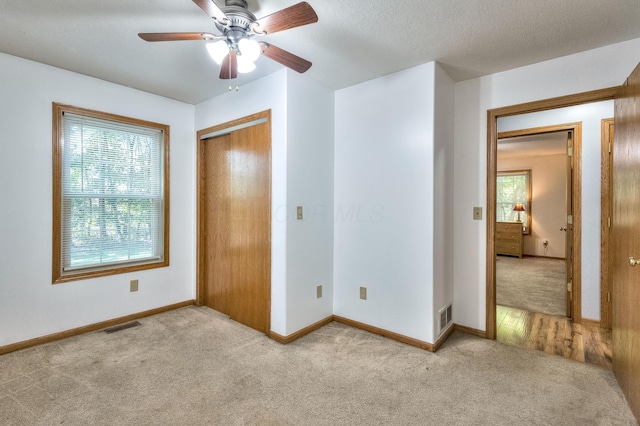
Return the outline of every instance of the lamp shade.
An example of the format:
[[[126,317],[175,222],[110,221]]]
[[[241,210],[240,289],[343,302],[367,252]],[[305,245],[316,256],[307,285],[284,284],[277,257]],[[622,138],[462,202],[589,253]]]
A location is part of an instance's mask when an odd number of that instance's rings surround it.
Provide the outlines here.
[[[229,47],[226,41],[221,40],[211,43],[207,43],[206,47],[209,53],[212,58],[217,64],[221,64],[224,59],[229,53]]]
[[[259,44],[254,40],[246,38],[242,38],[238,43],[238,47],[240,51],[240,56],[244,57],[251,62],[255,62],[260,55],[261,51]]]
[[[256,66],[253,61],[249,60],[245,56],[241,55],[237,57],[237,71],[240,73],[248,73],[254,70],[255,70]]]
[[[525,209],[523,203],[516,203],[513,209],[513,211],[516,211],[521,212],[525,211]]]

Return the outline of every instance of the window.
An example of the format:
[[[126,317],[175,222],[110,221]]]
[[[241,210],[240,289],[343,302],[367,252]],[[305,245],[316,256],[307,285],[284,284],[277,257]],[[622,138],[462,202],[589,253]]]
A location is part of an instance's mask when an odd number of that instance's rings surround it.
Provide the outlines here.
[[[169,197],[168,186],[169,126],[53,103],[53,282],[55,283],[166,266],[169,264],[169,226],[168,221]]]
[[[497,172],[497,188],[496,197],[497,201],[496,212],[496,218],[498,222],[517,222],[519,219],[523,224],[523,234],[530,234],[531,222],[531,170],[521,170],[519,171]],[[524,211],[519,212],[514,210],[516,203],[522,203],[524,207]]]

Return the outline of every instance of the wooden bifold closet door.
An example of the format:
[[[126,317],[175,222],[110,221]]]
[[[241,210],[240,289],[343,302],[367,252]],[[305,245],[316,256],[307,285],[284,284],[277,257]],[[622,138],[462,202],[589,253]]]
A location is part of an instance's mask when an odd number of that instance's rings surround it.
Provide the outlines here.
[[[270,328],[271,268],[271,159],[270,126],[268,121],[212,138],[201,140],[199,178],[200,195],[199,208],[200,220],[200,278],[203,282],[203,304],[228,315],[234,320],[267,334]]]

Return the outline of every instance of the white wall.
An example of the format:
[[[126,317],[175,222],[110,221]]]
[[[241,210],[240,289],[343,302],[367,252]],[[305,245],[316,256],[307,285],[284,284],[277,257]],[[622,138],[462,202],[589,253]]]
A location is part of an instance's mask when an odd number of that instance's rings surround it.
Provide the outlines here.
[[[472,206],[482,206],[486,210],[486,180],[487,110],[500,107],[620,85],[631,72],[640,60],[640,38],[625,42],[459,83],[455,86],[454,183],[454,251],[457,259],[464,259],[454,267],[454,319],[456,323],[485,331],[486,310],[486,214],[482,221],[473,221],[472,216]],[[592,310],[590,303],[583,300],[583,312],[585,316]]]
[[[581,271],[582,287],[582,314],[584,318],[600,320],[600,224],[601,130],[601,119],[612,118],[614,114],[614,101],[606,101],[571,107],[501,118],[497,121],[499,132],[575,122],[582,122],[582,241],[581,245],[582,253],[582,267]]]
[[[512,157],[505,159],[498,159],[498,171],[531,170],[532,202],[531,206],[532,212],[531,216],[532,220],[531,235],[524,235],[524,254],[528,255],[560,258],[565,259],[565,240],[566,232],[560,231],[560,226],[565,226],[566,220],[566,183],[567,179],[566,170],[566,157],[563,153],[556,155]],[[543,243],[544,239],[548,241],[546,251]]]
[[[5,345],[187,300],[194,299],[194,195],[193,106],[70,72],[0,53],[0,131],[0,199],[3,203],[0,212],[0,346]],[[171,125],[171,160],[170,267],[51,285],[52,255],[52,101]],[[130,279],[139,279],[139,292],[129,293]]]
[[[334,92],[295,72],[287,71],[287,231],[287,322],[286,333],[290,334],[333,314],[333,182]],[[303,220],[296,220],[296,206],[303,206]],[[323,288],[322,298],[316,298],[316,288],[320,284]]]
[[[434,92],[435,62],[420,66],[337,91],[335,97],[335,129],[334,200],[335,208],[334,243],[334,313],[338,315],[428,342],[433,342],[433,323],[434,155]],[[367,287],[367,300],[359,300],[359,286]]]

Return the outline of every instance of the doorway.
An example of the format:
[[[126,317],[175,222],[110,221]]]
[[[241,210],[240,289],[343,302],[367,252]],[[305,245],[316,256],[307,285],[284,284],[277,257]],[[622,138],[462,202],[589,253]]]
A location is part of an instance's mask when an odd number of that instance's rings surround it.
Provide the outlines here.
[[[488,137],[487,152],[487,260],[486,269],[487,273],[486,288],[486,338],[496,339],[496,246],[495,242],[496,224],[496,194],[498,118],[534,112],[545,111],[558,108],[567,107],[608,100],[612,100],[615,95],[617,88],[609,88],[600,90],[501,108],[488,110],[487,133]],[[577,284],[581,277],[581,248],[580,221],[581,217],[580,204],[574,201],[574,234],[572,239],[574,248],[574,262],[572,268],[573,279],[572,290],[574,300],[581,300],[580,288]],[[574,321],[579,324],[582,318],[581,306],[576,304],[573,309]],[[578,162],[574,168],[574,173],[581,173],[581,166]],[[576,185],[574,189],[574,195],[580,193],[580,188]],[[580,182],[579,178],[574,183]]]
[[[204,305],[227,315],[232,319],[266,334],[270,332],[271,268],[271,144],[270,111],[264,111],[244,118],[202,130],[197,133],[197,213],[197,305]]]
[[[573,318],[575,305],[573,298],[573,224],[566,220],[573,215],[574,198],[579,199],[579,193],[575,198],[573,191],[573,163],[580,162],[581,144],[581,123],[564,124],[502,132],[498,134],[496,217],[496,304],[529,312]]]

